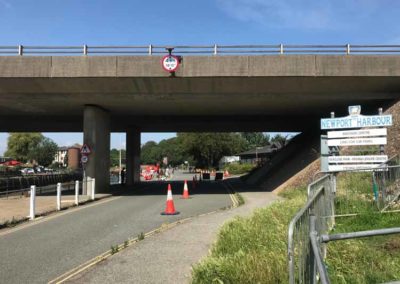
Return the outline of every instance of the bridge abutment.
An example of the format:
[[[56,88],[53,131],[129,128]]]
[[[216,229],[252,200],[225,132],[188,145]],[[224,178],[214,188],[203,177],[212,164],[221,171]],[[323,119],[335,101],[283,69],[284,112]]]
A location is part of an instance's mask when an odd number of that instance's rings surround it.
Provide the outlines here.
[[[84,109],[83,127],[84,133],[84,143],[88,145],[92,150],[86,165],[86,176],[88,177],[95,178],[95,192],[98,193],[106,192],[109,190],[110,180],[110,175],[109,171],[110,163],[110,116],[107,110],[97,106],[87,105]]]
[[[131,128],[127,130],[126,137],[126,181],[127,185],[132,185],[140,182],[140,162],[141,140],[141,134],[139,129],[135,128]]]

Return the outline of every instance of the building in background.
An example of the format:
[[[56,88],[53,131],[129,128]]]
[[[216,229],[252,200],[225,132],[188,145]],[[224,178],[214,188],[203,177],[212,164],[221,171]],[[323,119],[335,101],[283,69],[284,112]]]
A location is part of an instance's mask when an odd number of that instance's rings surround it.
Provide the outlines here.
[[[12,160],[12,158],[8,157],[6,157],[0,156],[0,163],[2,163]]]
[[[69,169],[75,170],[81,168],[81,149],[82,145],[78,144],[74,144],[74,145],[68,148],[68,162],[67,164]]]
[[[255,148],[238,154],[241,163],[249,163],[261,165],[269,161],[274,154],[283,147],[279,142],[274,142],[270,145],[269,145],[261,147],[257,147]]]
[[[75,144],[71,146],[67,146],[59,147],[59,148],[54,158],[54,159],[53,163],[57,163],[60,167],[67,167],[74,170],[79,169],[81,166],[80,160],[81,158],[80,150],[82,146],[79,144]]]
[[[67,165],[67,161],[66,159],[68,151],[68,147],[62,146],[64,147],[59,147],[57,152],[56,153],[54,158],[53,163],[58,163],[60,167],[66,167]]]
[[[225,156],[221,158],[219,162],[219,168],[220,170],[224,168],[225,165],[240,161],[240,157],[238,156]]]

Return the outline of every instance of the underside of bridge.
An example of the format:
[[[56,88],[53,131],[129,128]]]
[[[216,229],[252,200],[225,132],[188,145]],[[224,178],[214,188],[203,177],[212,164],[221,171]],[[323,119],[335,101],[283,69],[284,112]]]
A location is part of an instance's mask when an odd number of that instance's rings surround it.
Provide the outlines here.
[[[184,56],[181,67],[173,77],[161,68],[159,56],[97,56],[0,57],[0,132],[33,131],[61,132],[84,131],[84,143],[90,144],[93,150],[88,163],[88,175],[96,178],[96,191],[105,191],[108,183],[109,148],[110,132],[127,132],[127,181],[131,183],[139,181],[140,132],[211,131],[302,131],[319,128],[319,118],[328,116],[332,110],[339,116],[345,115],[347,105],[358,104],[363,106],[363,114],[376,113],[378,107],[383,107],[400,98],[400,58],[395,56],[363,56],[287,55],[279,56]]]

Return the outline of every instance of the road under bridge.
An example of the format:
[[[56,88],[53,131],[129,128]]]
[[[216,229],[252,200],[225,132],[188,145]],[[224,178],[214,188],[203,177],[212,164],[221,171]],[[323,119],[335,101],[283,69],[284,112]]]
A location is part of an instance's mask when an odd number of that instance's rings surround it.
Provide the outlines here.
[[[195,131],[303,131],[319,128],[319,118],[328,116],[332,110],[341,116],[348,105],[359,104],[363,106],[363,113],[376,113],[378,107],[383,107],[400,98],[400,57],[393,55],[272,55],[184,56],[177,72],[172,76],[161,67],[161,56],[0,56],[0,131],[40,131],[55,132],[84,131],[84,140],[93,150],[87,166],[87,175],[96,178],[96,192],[108,191],[110,132],[127,132],[127,184],[139,183],[140,153],[140,132]]]

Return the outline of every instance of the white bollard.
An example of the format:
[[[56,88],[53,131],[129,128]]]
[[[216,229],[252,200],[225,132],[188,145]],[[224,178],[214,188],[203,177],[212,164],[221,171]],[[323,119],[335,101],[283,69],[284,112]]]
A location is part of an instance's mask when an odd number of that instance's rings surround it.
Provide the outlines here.
[[[36,186],[34,185],[32,185],[30,189],[30,212],[29,216],[30,220],[34,220],[35,218],[35,206],[36,190]]]
[[[93,177],[91,180],[91,187],[92,185],[91,192],[91,199],[94,200],[95,200],[95,180]]]
[[[61,183],[57,183],[57,210],[60,211],[61,209]]]
[[[75,182],[75,205],[79,205],[79,180],[78,180],[76,181]]]

